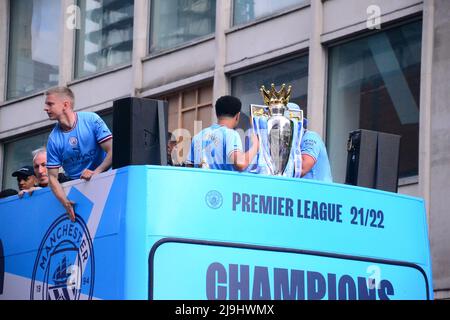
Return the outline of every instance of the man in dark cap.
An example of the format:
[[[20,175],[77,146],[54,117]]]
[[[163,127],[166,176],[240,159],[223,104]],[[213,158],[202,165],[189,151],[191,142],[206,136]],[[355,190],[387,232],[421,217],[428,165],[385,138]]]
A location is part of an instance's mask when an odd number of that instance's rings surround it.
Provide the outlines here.
[[[34,172],[34,170],[32,166],[25,166],[15,171],[12,175],[13,177],[17,177],[17,179],[19,190],[27,190],[35,186],[38,182]]]
[[[32,152],[33,158],[33,162],[34,172],[36,179],[36,185],[28,189],[24,189],[19,191],[19,198],[22,198],[27,192],[31,196],[34,191],[47,187],[49,183],[48,172],[46,165],[47,159],[47,153],[45,148],[42,147]],[[63,183],[71,180],[62,173],[58,173],[58,182]]]

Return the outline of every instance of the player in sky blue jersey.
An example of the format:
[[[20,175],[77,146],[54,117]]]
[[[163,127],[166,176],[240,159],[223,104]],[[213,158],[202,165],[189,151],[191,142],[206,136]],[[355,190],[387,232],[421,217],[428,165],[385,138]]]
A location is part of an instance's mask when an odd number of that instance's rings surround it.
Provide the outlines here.
[[[85,169],[94,170],[101,165],[106,155],[105,151],[101,147],[102,143],[112,138],[111,132],[103,121],[97,114],[90,112],[77,112],[76,115],[74,127],[66,131],[62,130],[60,124],[57,124],[50,134],[47,146],[48,155],[47,160],[47,168],[58,168],[62,166],[67,175],[72,179],[77,179],[81,177]]]
[[[324,142],[319,135],[315,132],[307,129],[307,121],[305,117],[303,122],[304,130],[300,146],[302,157],[302,169],[301,178],[310,179],[328,182],[332,182],[332,176],[328,156]],[[289,110],[300,110],[300,107],[296,104],[291,102],[286,105]]]
[[[315,132],[309,130],[305,130],[301,143],[302,165],[302,176],[303,178],[316,180],[328,182],[332,182],[331,170],[327,153],[324,142],[319,135]]]
[[[73,179],[80,179],[90,180],[93,175],[103,172],[109,169],[112,163],[112,136],[110,131],[102,119],[94,113],[88,112],[74,112],[73,108],[74,102],[74,97],[73,93],[69,88],[63,87],[57,87],[46,92],[46,97],[44,111],[46,111],[50,120],[57,120],[58,122],[49,137],[47,145],[47,164],[50,187],[57,198],[63,205],[72,221],[75,221],[74,203],[67,198],[58,180],[58,172],[60,167],[63,167],[67,175]]]
[[[257,152],[259,147],[259,141],[255,134],[252,137],[252,145],[246,153],[243,152],[242,143],[241,139],[238,133],[233,129],[237,127],[240,118],[241,102],[238,98],[230,96],[222,96],[216,101],[215,108],[218,122],[203,130],[195,136],[192,141],[190,151],[186,162],[187,166],[233,171],[242,171],[246,169],[253,159]]]

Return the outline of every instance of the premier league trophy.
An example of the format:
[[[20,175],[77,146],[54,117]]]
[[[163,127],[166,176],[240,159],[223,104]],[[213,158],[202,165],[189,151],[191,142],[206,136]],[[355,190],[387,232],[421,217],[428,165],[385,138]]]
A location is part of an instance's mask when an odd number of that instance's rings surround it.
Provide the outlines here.
[[[260,143],[260,148],[255,161],[249,171],[255,173],[265,174],[278,176],[297,177],[301,177],[301,153],[300,146],[303,133],[303,112],[299,109],[289,108],[288,105],[291,93],[291,85],[287,90],[284,83],[278,92],[273,83],[268,91],[263,85],[261,90],[264,100],[265,106],[255,105],[250,105],[253,130],[258,136]]]

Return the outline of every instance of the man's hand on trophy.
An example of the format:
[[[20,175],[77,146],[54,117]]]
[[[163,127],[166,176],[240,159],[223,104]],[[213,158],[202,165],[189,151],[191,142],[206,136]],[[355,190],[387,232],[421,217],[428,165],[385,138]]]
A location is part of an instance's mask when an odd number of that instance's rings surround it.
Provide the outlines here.
[[[252,146],[255,146],[257,152],[259,149],[259,140],[258,136],[254,133],[252,133],[252,137],[251,138],[252,142]]]
[[[259,140],[256,134],[252,133],[251,140],[252,143],[248,151],[245,153],[239,150],[237,150],[231,153],[230,158],[236,170],[241,171],[243,171],[247,169],[247,168],[253,160],[253,159],[257,153],[259,148]]]

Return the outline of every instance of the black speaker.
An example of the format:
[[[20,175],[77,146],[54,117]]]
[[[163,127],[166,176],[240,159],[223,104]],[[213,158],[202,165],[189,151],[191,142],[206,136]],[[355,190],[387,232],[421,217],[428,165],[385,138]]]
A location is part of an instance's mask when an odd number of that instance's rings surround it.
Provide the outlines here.
[[[350,133],[347,145],[348,156],[347,157],[347,166],[346,179],[345,183],[348,184],[366,187],[373,188],[375,184],[376,153],[377,143],[377,132],[364,130],[358,130]]]
[[[167,165],[167,137],[168,109],[167,102],[141,98],[124,98],[113,102],[113,158],[112,165],[113,169],[131,165]]]
[[[376,182],[375,188],[381,190],[397,192],[398,188],[398,178],[400,150],[400,145],[401,137],[402,136],[380,132],[378,133],[377,150],[377,159]]]
[[[398,174],[400,141],[400,136],[381,132],[360,129],[349,133],[347,148],[348,153],[347,158],[346,184],[378,189],[386,191],[397,192],[398,186]]]

